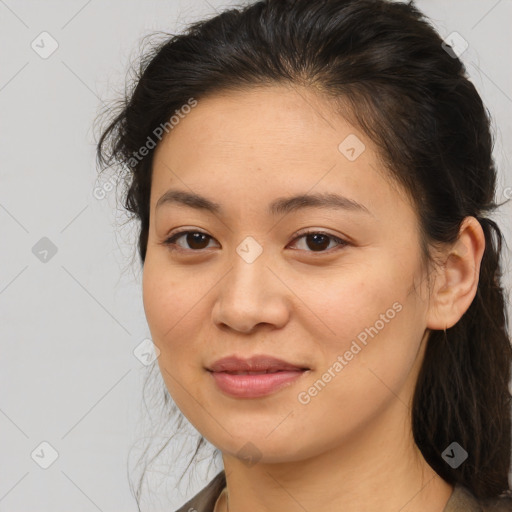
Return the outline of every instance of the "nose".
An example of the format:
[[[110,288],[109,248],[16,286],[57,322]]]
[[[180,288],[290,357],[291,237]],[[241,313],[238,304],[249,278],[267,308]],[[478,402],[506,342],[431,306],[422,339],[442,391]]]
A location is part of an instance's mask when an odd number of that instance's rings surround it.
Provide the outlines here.
[[[231,268],[223,277],[216,288],[218,294],[216,298],[212,313],[213,323],[221,328],[229,328],[238,332],[247,334],[252,332],[262,324],[276,328],[282,328],[288,321],[290,314],[291,297],[292,293],[278,276],[279,270],[264,256],[265,251],[254,261],[250,264],[237,254],[234,255]]]

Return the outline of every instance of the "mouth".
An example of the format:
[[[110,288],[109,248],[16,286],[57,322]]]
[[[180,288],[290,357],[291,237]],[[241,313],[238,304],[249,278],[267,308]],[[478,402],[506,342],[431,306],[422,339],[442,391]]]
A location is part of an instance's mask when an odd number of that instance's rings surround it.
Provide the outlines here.
[[[280,369],[278,370],[274,370],[252,371],[231,371],[215,372],[218,373],[224,373],[232,375],[257,375],[272,374],[281,372],[300,371],[304,371],[308,369],[298,369],[290,370]]]
[[[302,371],[312,369],[302,364],[296,364],[288,362],[282,359],[267,355],[260,355],[244,358],[234,355],[221,358],[205,369],[209,371],[216,373],[224,372],[234,374],[258,374],[275,373],[281,371]]]
[[[279,390],[283,389],[292,385],[304,375],[310,371],[306,370],[280,370],[282,371],[264,372],[244,372],[240,373],[220,372],[210,372],[216,385],[218,390],[231,397],[248,399],[249,398],[261,398],[275,393]]]
[[[249,359],[243,359],[234,356],[219,360],[207,369],[211,376],[217,390],[228,396],[235,398],[260,398],[277,393],[277,392],[293,385],[305,375],[310,373],[311,369],[300,365],[296,365],[268,356],[262,356]]]
[[[239,398],[260,398],[274,393],[293,384],[302,376],[310,372],[312,368],[294,364],[269,356],[257,356],[247,359],[243,359],[236,356],[232,356],[218,360],[207,369],[212,376],[218,390],[229,396]]]

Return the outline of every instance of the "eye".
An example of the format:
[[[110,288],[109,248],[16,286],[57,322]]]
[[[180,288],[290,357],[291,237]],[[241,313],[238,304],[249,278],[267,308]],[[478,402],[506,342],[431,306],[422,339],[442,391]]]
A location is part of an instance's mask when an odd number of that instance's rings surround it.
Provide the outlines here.
[[[200,231],[181,231],[174,234],[162,242],[162,245],[166,246],[173,250],[198,252],[204,249],[208,248],[208,242],[214,238]],[[293,242],[303,239],[307,248],[312,249],[305,252],[325,252],[334,241],[335,246],[342,247],[349,245],[349,242],[330,234],[320,231],[310,231],[301,234],[294,239]],[[187,248],[177,243],[180,238],[184,238],[189,247]]]
[[[350,243],[338,237],[328,233],[320,231],[313,231],[313,230],[301,234],[293,240],[295,241],[299,240],[304,239],[305,245],[308,249],[313,249],[305,252],[332,252],[330,251],[325,251],[329,246],[332,240],[339,248],[349,245]]]
[[[181,250],[186,251],[189,249],[184,248],[180,245],[176,243],[178,239],[185,237],[185,240],[189,247],[196,252],[203,249],[207,248],[207,244],[209,240],[213,240],[213,238],[205,233],[198,231],[181,231],[174,234],[162,242],[162,245],[167,246],[172,250]]]

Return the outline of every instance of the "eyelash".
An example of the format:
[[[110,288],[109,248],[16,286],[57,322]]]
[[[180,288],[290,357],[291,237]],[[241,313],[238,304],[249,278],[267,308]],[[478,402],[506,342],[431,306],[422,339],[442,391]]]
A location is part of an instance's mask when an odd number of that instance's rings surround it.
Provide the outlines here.
[[[207,236],[210,240],[214,238],[201,231],[195,230],[184,230],[174,234],[162,242],[160,243],[173,251],[191,252],[200,253],[206,249],[192,250],[194,249],[183,249],[176,244],[176,240],[185,235],[190,234],[202,234]],[[314,254],[323,254],[332,252],[333,250],[340,249],[351,244],[347,241],[326,232],[314,230],[302,233],[297,234],[297,236],[291,241],[294,242],[306,236],[316,234],[325,236],[338,244],[338,247],[333,248],[321,251],[305,251]]]

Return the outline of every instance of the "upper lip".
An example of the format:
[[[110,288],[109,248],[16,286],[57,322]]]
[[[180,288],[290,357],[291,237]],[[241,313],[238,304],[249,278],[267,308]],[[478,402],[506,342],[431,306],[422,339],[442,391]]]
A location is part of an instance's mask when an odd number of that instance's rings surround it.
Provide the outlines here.
[[[272,371],[283,370],[306,370],[310,369],[302,365],[296,365],[275,357],[267,355],[258,355],[247,358],[242,358],[234,355],[232,356],[224,357],[214,362],[211,366],[207,367],[208,370],[214,372],[226,372],[249,371],[263,371],[268,370]]]

